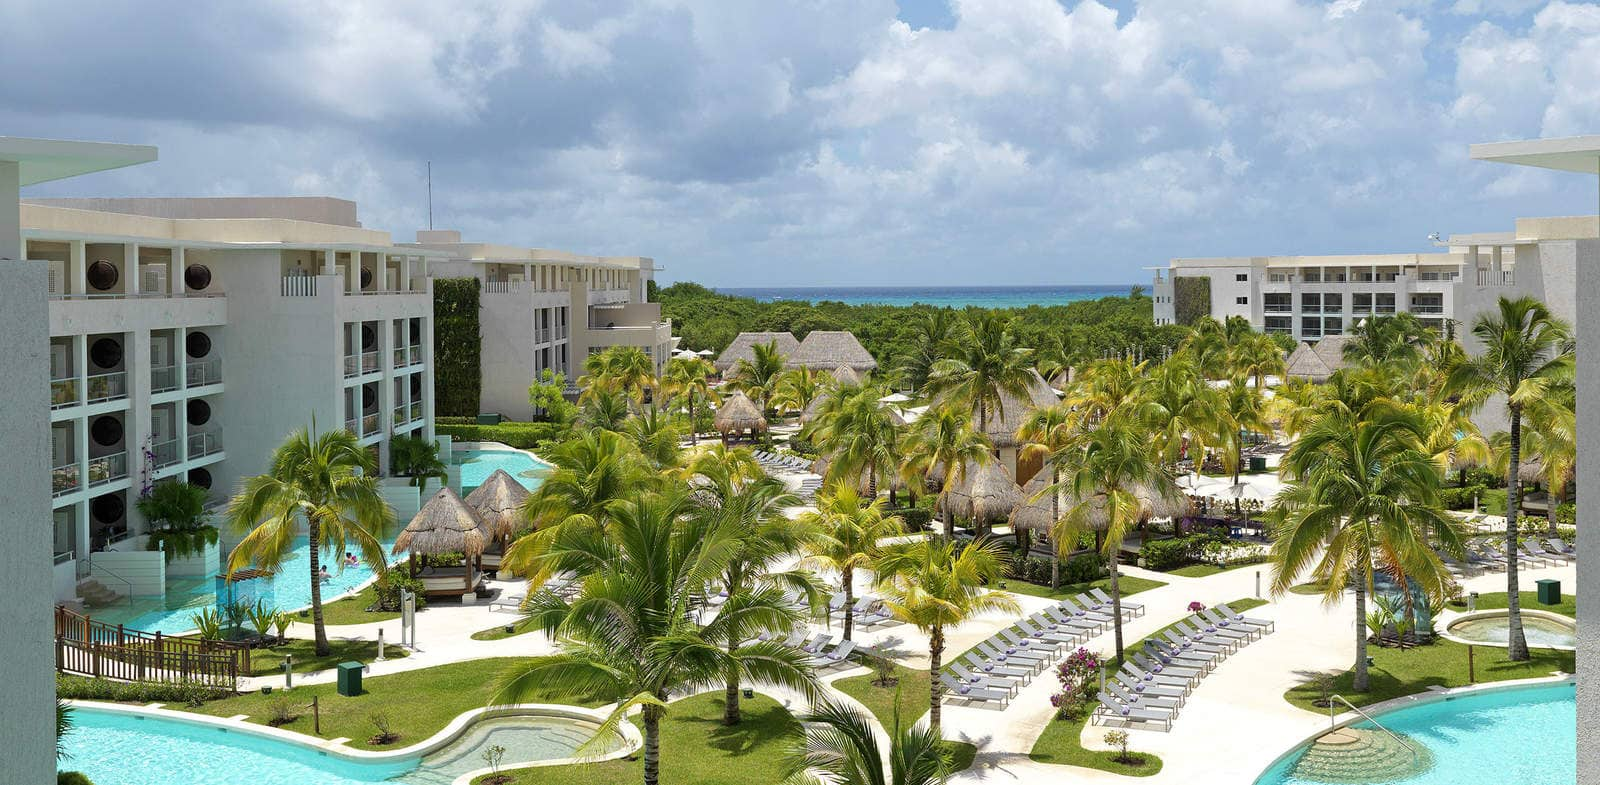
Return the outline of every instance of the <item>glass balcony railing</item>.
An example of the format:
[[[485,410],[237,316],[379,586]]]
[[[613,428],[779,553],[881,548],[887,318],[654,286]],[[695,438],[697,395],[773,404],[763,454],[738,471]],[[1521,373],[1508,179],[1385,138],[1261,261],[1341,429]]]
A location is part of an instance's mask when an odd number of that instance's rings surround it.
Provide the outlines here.
[[[188,458],[191,460],[221,452],[224,448],[219,432],[201,432],[188,435],[187,443]]]
[[[93,487],[118,480],[127,477],[127,457],[125,451],[96,458],[91,458],[88,463],[88,470],[89,486]]]
[[[409,351],[409,363],[413,365],[423,364],[422,346],[418,344],[410,346]]]
[[[362,429],[359,433],[363,436],[370,436],[378,433],[381,426],[381,420],[380,415],[376,413],[363,415],[362,422]]]
[[[411,421],[419,421],[423,419],[423,403],[419,401],[410,404]]]
[[[220,361],[219,357],[203,360],[191,360],[187,363],[185,371],[187,387],[196,387],[219,384],[221,383]]]
[[[344,373],[346,377],[351,377],[360,375],[361,363],[359,355],[346,355],[344,359],[345,366]]]
[[[78,490],[80,486],[80,474],[78,464],[74,462],[52,467],[52,484],[53,496],[60,496]]]
[[[79,401],[79,386],[76,378],[61,378],[51,380],[51,408],[56,409],[76,405]]]
[[[346,430],[358,436],[361,436],[360,420],[357,418],[347,418],[345,422]]]
[[[178,440],[174,438],[169,440],[153,444],[151,450],[153,457],[153,462],[156,468],[162,468],[179,463]]]
[[[170,364],[166,366],[153,366],[151,370],[151,393],[162,393],[178,389],[177,374],[176,368]]]
[[[87,402],[91,404],[120,399],[127,397],[127,373],[121,371],[91,376],[87,378]]]
[[[409,420],[409,409],[407,405],[401,404],[393,408],[393,421],[396,427],[406,424]]]
[[[379,353],[376,351],[364,352],[360,357],[361,365],[361,371],[363,374],[375,372],[379,370]]]
[[[408,353],[407,349],[403,347],[398,347],[393,350],[393,365],[396,369],[405,367],[409,364]]]

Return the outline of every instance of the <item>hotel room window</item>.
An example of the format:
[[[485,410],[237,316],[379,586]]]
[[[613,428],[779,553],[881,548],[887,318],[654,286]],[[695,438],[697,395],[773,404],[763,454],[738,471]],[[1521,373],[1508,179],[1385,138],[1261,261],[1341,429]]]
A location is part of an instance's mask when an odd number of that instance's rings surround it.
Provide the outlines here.
[[[1236,299],[1236,305],[1249,305],[1249,300],[1248,296],[1237,296]]]
[[[1245,282],[1249,280],[1248,274],[1244,273],[1240,273],[1235,276],[1236,282]]]

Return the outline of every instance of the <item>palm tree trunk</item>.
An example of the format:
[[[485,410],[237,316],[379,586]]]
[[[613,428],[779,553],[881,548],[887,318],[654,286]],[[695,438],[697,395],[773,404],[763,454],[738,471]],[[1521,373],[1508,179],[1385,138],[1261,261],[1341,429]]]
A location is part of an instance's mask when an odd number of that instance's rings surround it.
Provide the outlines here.
[[[698,445],[698,438],[695,415],[694,398],[692,390],[688,397],[688,405],[690,421],[689,425],[691,432],[691,445]]]
[[[1111,551],[1108,557],[1108,565],[1112,602],[1115,648],[1117,659],[1122,660],[1124,656],[1123,618],[1120,591],[1120,585],[1118,564],[1120,552],[1120,545]]]
[[[1510,408],[1509,447],[1509,470],[1507,490],[1506,529],[1505,539],[1507,562],[1508,660],[1515,662],[1526,661],[1530,659],[1520,611],[1517,547],[1518,515],[1520,510],[1521,492],[1519,475],[1520,465],[1520,440],[1521,410],[1513,404]]]
[[[935,625],[930,638],[930,664],[929,668],[930,684],[930,728],[934,736],[940,738],[941,716],[941,702],[943,687],[939,677],[942,666],[941,659],[944,646],[944,637],[942,625]]]
[[[314,520],[308,522],[308,535],[311,600],[314,629],[314,647],[317,656],[326,656],[331,653],[325,629],[321,595],[320,564],[320,525]]]
[[[660,708],[652,705],[644,705],[642,711],[642,718],[644,726],[643,738],[644,776],[644,785],[659,785],[659,757],[660,753],[659,736]]]
[[[854,602],[853,587],[853,567],[847,566],[841,569],[841,576],[843,585],[844,597],[843,640],[847,641],[851,640],[853,625],[853,606]]]
[[[1355,589],[1356,637],[1356,660],[1354,668],[1354,680],[1352,690],[1358,693],[1365,693],[1368,689],[1367,642],[1366,613],[1366,582],[1363,576],[1357,579]]]
[[[737,668],[730,668],[729,674],[725,690],[724,724],[728,726],[738,725],[741,721],[740,690],[739,672]],[[727,650],[731,660],[737,648],[737,643],[729,642]]]
[[[944,536],[947,541],[953,540],[954,536],[954,520],[948,507],[946,494],[942,489],[937,498],[937,507],[940,512],[943,524]]]
[[[1553,538],[1558,536],[1556,517],[1556,511],[1564,502],[1567,482],[1564,478],[1551,486],[1549,493],[1549,503],[1547,511],[1547,536]]]
[[[1052,531],[1050,542],[1052,551],[1051,580],[1051,590],[1059,588],[1061,562],[1060,547]],[[1059,468],[1052,459],[1052,475],[1051,514],[1052,522],[1059,521],[1059,492],[1053,488],[1060,483]]]

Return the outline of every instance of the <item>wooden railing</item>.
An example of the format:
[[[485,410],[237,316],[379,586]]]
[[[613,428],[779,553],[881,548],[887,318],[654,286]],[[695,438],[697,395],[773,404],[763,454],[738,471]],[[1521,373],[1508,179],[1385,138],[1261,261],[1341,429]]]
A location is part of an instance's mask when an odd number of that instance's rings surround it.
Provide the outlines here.
[[[249,674],[249,651],[247,647],[233,643],[151,633],[103,623],[58,606],[55,615],[56,670],[60,672],[122,681],[173,684],[200,684],[236,692],[239,676]]]

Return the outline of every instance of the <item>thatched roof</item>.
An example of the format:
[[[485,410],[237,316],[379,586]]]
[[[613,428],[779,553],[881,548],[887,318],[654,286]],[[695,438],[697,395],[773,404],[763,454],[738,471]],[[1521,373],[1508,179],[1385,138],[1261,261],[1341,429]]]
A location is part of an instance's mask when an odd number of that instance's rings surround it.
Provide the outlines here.
[[[841,364],[835,367],[831,372],[835,379],[842,385],[849,385],[856,386],[860,385],[862,380],[860,375],[853,369],[850,366]]]
[[[1002,394],[1002,408],[998,411],[991,410],[986,412],[987,426],[983,430],[997,449],[1017,446],[1016,432],[1031,411],[1039,407],[1054,405],[1060,400],[1048,383],[1035,371],[1030,371],[1030,380],[1026,398],[1019,398],[1008,393]],[[975,412],[972,421],[975,427],[979,426],[978,418]]]
[[[473,557],[481,555],[490,538],[488,530],[454,490],[446,486],[436,493],[407,525],[397,538],[391,551],[392,554],[409,553],[430,555],[457,552]]]
[[[723,399],[716,411],[714,422],[715,429],[722,434],[747,431],[765,431],[767,426],[766,420],[756,405],[741,391],[737,391]]]
[[[810,422],[815,419],[828,399],[833,394],[832,390],[825,390],[818,395],[804,408],[800,414],[800,421],[802,424]]]
[[[1543,474],[1544,469],[1542,459],[1536,455],[1522,457],[1519,462],[1518,473],[1519,479],[1524,483],[1536,483],[1543,482],[1545,478]]]
[[[991,523],[1003,522],[1009,519],[1014,509],[1024,501],[1023,493],[1000,460],[991,460],[982,465],[967,465],[965,481],[946,495],[947,510],[976,522]]]
[[[531,494],[528,489],[503,470],[498,469],[464,499],[465,503],[485,526],[493,538],[509,538],[525,523],[521,513],[521,506]]]
[[[1170,488],[1163,492],[1158,492],[1155,488],[1142,487],[1136,493],[1143,505],[1143,518],[1166,518],[1180,516],[1188,511],[1188,501],[1178,489]],[[1086,525],[1093,530],[1105,530],[1109,525],[1109,520],[1106,516],[1102,495],[1097,494],[1088,501]],[[1061,500],[1061,514],[1064,516],[1075,507],[1080,504],[1079,497],[1068,494]]]
[[[788,358],[793,358],[800,346],[800,342],[789,332],[742,332],[734,338],[713,363],[718,372],[725,373],[740,360],[754,360],[754,345],[761,344],[776,343],[777,351]]]
[[[905,490],[906,485],[896,472],[890,472],[886,474],[881,474],[876,478],[877,490],[882,491],[892,489],[899,491]],[[832,456],[821,456],[811,465],[811,471],[820,476],[826,477],[833,460]],[[855,477],[855,489],[863,495],[868,491],[869,479],[867,472],[863,471]]]
[[[810,332],[789,359],[789,366],[802,366],[817,369],[829,369],[844,365],[861,373],[877,369],[877,361],[860,343],[853,334],[847,331],[819,331]]]
[[[1342,334],[1324,336],[1312,348],[1331,369],[1338,370],[1346,365],[1344,358],[1344,348],[1350,341],[1352,337]]]
[[[1047,485],[1044,478],[1047,473],[1042,470],[1022,488],[1023,501],[1011,514],[1010,523],[1014,532],[1025,531],[1048,534],[1054,526],[1055,519],[1052,515],[1052,503],[1051,494],[1045,492]]]
[[[1310,344],[1302,342],[1289,356],[1286,362],[1286,373],[1288,377],[1305,379],[1317,383],[1325,382],[1334,370]]]

